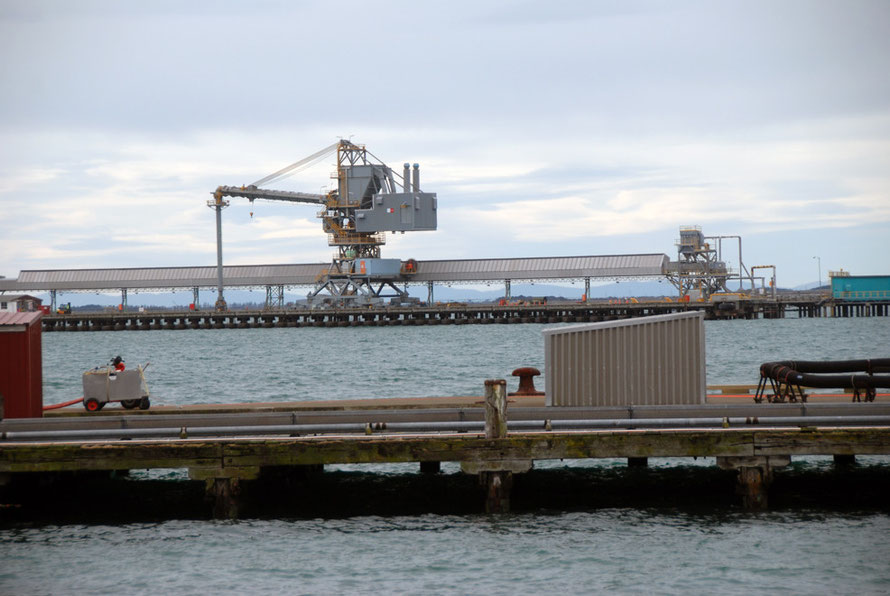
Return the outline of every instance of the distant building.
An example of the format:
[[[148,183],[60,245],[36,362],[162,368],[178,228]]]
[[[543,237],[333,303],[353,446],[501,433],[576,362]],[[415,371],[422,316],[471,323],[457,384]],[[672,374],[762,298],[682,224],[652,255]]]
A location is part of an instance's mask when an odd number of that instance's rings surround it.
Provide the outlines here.
[[[14,294],[8,295],[0,294],[0,312],[34,312],[40,310],[42,300],[33,296],[22,294]]]
[[[853,276],[843,270],[839,272],[831,272],[830,278],[833,298],[844,300],[890,300],[890,275]]]

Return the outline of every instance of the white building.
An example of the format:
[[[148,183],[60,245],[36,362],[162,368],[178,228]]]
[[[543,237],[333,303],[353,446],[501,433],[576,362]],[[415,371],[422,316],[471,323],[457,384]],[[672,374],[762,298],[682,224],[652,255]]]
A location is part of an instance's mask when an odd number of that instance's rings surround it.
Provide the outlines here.
[[[33,296],[21,294],[4,294],[0,293],[0,312],[31,312],[40,310],[42,300]]]

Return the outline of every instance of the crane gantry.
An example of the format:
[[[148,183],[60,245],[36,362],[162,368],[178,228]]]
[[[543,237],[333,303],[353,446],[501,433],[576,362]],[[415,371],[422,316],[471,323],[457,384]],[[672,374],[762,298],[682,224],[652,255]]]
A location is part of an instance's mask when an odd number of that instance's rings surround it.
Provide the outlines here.
[[[313,289],[306,297],[310,306],[376,306],[388,297],[405,298],[407,293],[394,285],[400,281],[406,281],[417,272],[414,260],[382,259],[380,247],[384,244],[386,231],[397,232],[435,230],[437,226],[437,198],[435,193],[425,193],[420,190],[419,164],[405,163],[401,177],[366,149],[347,140],[341,140],[252,184],[244,186],[218,186],[207,205],[216,210],[217,225],[218,287],[217,310],[226,310],[223,294],[221,227],[221,210],[230,204],[226,197],[280,201],[313,204],[323,207],[318,214],[330,245],[337,248],[329,268],[322,273]],[[337,157],[337,187],[326,194],[317,194],[267,189],[260,187],[290,175],[334,153]]]

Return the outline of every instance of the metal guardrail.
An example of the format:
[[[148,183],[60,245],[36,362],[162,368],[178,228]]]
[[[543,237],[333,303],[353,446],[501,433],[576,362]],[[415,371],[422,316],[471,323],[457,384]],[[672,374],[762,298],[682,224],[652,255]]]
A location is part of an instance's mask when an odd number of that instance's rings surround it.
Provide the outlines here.
[[[484,433],[484,422],[478,409],[474,414],[475,420],[466,420],[468,410],[444,409],[428,413],[390,411],[332,412],[317,415],[318,421],[311,421],[313,416],[290,414],[255,415],[251,414],[153,416],[149,417],[131,416],[50,420],[34,419],[7,420],[0,423],[0,443],[139,440],[176,440],[265,436],[297,437],[335,435],[373,435],[443,433]],[[727,406],[615,408],[515,408],[507,429],[512,432],[540,432],[618,429],[749,428],[801,427],[890,426],[890,404],[840,404],[790,405],[786,407],[768,406],[755,407]]]

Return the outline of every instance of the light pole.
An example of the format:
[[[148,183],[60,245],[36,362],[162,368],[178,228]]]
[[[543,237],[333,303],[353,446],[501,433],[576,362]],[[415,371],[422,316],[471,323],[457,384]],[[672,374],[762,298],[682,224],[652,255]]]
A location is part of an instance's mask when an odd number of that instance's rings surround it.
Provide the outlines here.
[[[822,285],[821,280],[821,258],[818,256],[813,256],[812,258],[817,260],[818,266],[818,271],[819,279],[817,291],[819,288],[820,290]]]

